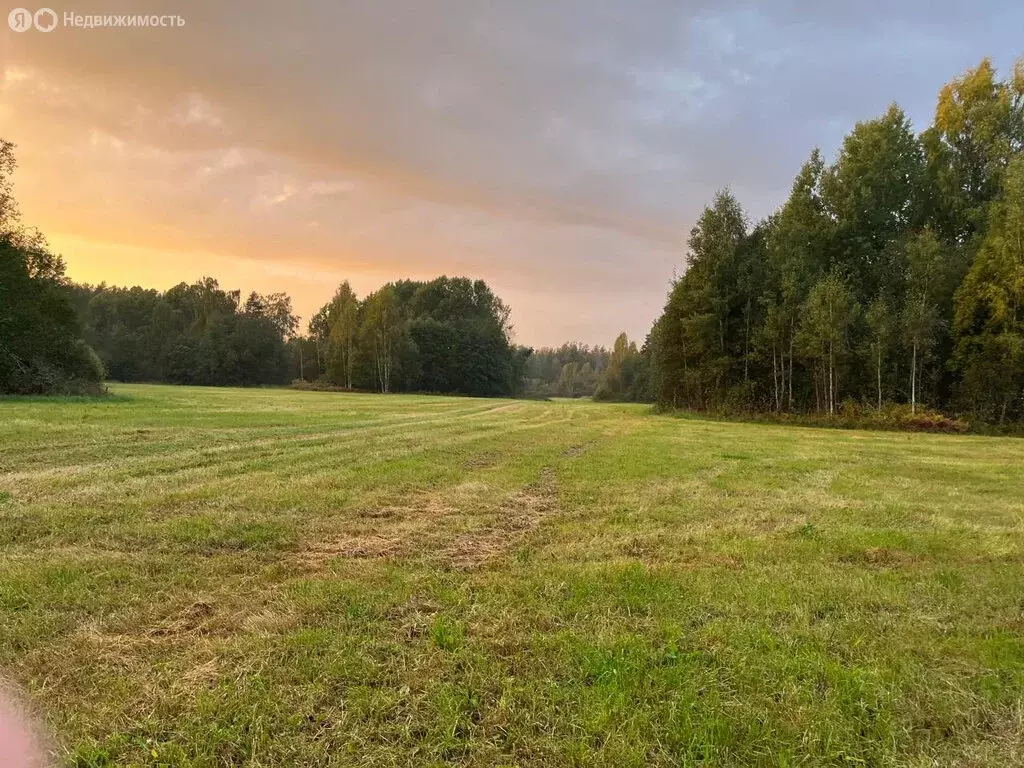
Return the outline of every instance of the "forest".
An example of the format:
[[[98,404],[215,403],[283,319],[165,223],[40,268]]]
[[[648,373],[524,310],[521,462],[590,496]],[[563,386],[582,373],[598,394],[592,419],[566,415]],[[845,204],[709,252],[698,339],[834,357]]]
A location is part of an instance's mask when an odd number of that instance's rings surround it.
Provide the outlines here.
[[[106,376],[117,380],[249,386],[297,383],[382,392],[429,392],[485,396],[572,397],[656,402],[663,408],[719,411],[834,414],[849,408],[922,407],[998,423],[1024,420],[1024,60],[1002,80],[988,59],[941,88],[932,125],[918,134],[898,105],[853,127],[830,164],[816,148],[798,172],[787,200],[767,218],[753,223],[727,187],[701,213],[689,236],[681,277],[672,283],[665,308],[641,346],[621,334],[609,349],[576,343],[535,350],[514,344],[509,309],[483,280],[444,276],[428,282],[396,280],[360,299],[346,281],[308,322],[304,334],[286,294],[243,296],[209,278],[163,290],[73,284],[41,235],[22,226],[13,195],[14,146],[0,144],[0,391],[22,393],[90,391]]]
[[[666,306],[647,339],[654,390],[661,405],[674,408],[837,413],[844,405],[906,403],[912,411],[924,405],[998,423],[1024,417],[1024,59],[1001,81],[988,59],[941,89],[933,124],[917,135],[903,111],[894,104],[879,118],[856,124],[829,165],[815,149],[794,180],[790,196],[776,213],[751,225],[739,202],[725,189],[705,209],[691,232],[685,273],[672,287]]]
[[[253,386],[308,382],[351,390],[432,392],[486,396],[513,395],[519,392],[527,351],[509,344],[508,309],[482,281],[442,277],[429,282],[401,281],[387,284],[360,301],[346,281],[310,321],[308,335],[300,336],[290,297],[282,293],[263,295],[253,292],[243,301],[238,290],[225,290],[212,277],[161,292],[149,289],[78,285],[68,286],[81,321],[83,337],[103,362],[110,377],[119,381],[228,386]]]

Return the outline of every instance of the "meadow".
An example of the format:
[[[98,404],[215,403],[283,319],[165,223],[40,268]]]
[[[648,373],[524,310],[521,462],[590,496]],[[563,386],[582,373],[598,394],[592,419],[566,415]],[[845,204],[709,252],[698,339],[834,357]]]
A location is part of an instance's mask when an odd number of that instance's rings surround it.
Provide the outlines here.
[[[980,766],[1024,763],[1024,439],[815,429],[659,416],[646,406],[115,384],[106,400],[0,399],[0,676],[46,723],[61,764],[79,766],[465,765],[470,766]]]

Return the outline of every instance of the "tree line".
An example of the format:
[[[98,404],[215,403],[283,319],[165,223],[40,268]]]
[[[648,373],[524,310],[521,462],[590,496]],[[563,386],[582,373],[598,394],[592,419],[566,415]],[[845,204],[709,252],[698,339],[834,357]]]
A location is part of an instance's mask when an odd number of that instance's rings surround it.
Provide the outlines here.
[[[16,166],[13,144],[0,140],[0,392],[21,394],[92,393],[102,391],[104,379],[201,385],[234,386],[280,385],[297,380],[382,392],[414,391],[485,396],[521,395],[530,349],[512,344],[510,310],[483,280],[443,277],[427,282],[404,280],[391,282],[360,300],[346,281],[308,323],[308,334],[301,335],[290,297],[283,293],[264,295],[224,289],[210,276],[165,290],[76,284],[67,279],[62,258],[52,253],[40,233],[22,226],[10,179]]]
[[[110,378],[115,380],[225,386],[253,386],[287,383],[291,372],[291,352],[285,341],[297,332],[298,320],[292,312],[291,298],[281,292],[265,296],[253,292],[242,302],[240,291],[222,289],[216,280],[208,277],[191,284],[182,283],[164,292],[151,289],[71,284],[69,289],[80,320],[84,341],[97,352]]]
[[[691,230],[685,273],[672,286],[664,312],[654,324],[640,357],[648,360],[648,391],[665,407],[837,413],[844,403],[871,404],[878,409],[891,402],[955,411],[998,423],[1024,416],[1024,60],[1002,81],[987,59],[940,90],[934,123],[918,135],[899,106],[853,127],[831,165],[814,149],[793,183],[789,197],[778,211],[753,225],[728,189],[719,192]]]
[[[80,285],[67,286],[81,322],[83,339],[96,353],[114,380],[225,386],[279,385],[297,380],[343,388],[387,392],[433,392],[484,396],[519,395],[529,350],[510,344],[509,310],[482,280],[442,277],[426,282],[404,280],[388,284],[360,300],[346,281],[309,322],[307,335],[298,336],[299,320],[293,313],[291,298],[283,293],[264,295],[253,292],[243,301],[238,290],[225,290],[211,277],[160,292],[152,289]]]
[[[312,381],[319,378],[341,388],[397,392],[429,392],[483,396],[520,395],[530,349],[514,345],[511,340],[510,310],[483,280],[443,276],[430,281],[402,280],[388,283],[360,300],[347,281],[340,285],[331,300],[321,307],[309,322],[309,337],[297,347],[303,353],[300,378]],[[311,369],[304,368],[308,359]]]
[[[163,291],[71,284],[41,235],[21,225],[9,180],[14,167],[13,145],[0,141],[0,391],[28,393],[95,390],[105,373],[118,380],[230,385],[282,384],[294,379],[348,389],[656,401],[663,407],[833,414],[852,404],[880,409],[894,403],[960,413],[993,423],[1024,419],[1024,61],[1001,80],[988,59],[941,89],[932,125],[917,134],[898,105],[852,128],[831,164],[815,149],[795,177],[788,199],[776,212],[753,224],[728,188],[718,193],[691,230],[683,275],[673,282],[664,311],[640,346],[622,334],[609,349],[573,343],[535,351],[513,344],[508,308],[483,281],[459,277],[393,281],[360,299],[345,281],[300,334],[289,297],[224,290],[210,277]]]
[[[568,342],[556,348],[544,347],[534,350],[527,360],[524,387],[525,396],[533,398],[544,398],[557,397],[576,398],[593,396],[598,388],[607,366],[609,353],[604,347],[592,346],[577,342]]]

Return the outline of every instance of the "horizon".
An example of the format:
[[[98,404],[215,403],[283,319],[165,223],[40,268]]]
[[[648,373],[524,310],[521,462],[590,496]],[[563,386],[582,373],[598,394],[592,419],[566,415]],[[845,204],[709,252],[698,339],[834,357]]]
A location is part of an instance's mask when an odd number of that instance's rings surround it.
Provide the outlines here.
[[[165,289],[209,275],[227,289],[291,294],[303,328],[344,279],[362,296],[389,281],[459,275],[482,279],[511,307],[517,343],[540,349],[572,341],[608,347],[621,330],[641,343],[683,264],[690,227],[718,188],[731,187],[753,222],[778,207],[813,145],[831,159],[852,126],[898,102],[919,131],[929,124],[940,86],[987,56],[1004,75],[1019,52],[1015,31],[1024,26],[1024,7],[990,2],[983,12],[948,2],[926,14],[878,2],[868,9],[760,8],[750,3],[709,6],[649,2],[625,14],[614,4],[484,8],[456,2],[429,9],[407,7],[340,9],[317,3],[245,9],[244,22],[224,4],[181,3],[173,9],[185,26],[156,29],[84,29],[59,25],[51,33],[3,31],[1,111],[5,137],[18,144],[15,183],[25,222],[42,230],[75,281]],[[128,12],[122,3],[100,2],[89,13]]]

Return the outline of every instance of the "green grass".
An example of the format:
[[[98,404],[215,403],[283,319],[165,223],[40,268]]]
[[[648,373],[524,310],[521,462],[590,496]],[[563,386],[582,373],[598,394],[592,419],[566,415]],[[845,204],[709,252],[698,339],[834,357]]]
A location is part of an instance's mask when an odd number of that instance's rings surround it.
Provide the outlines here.
[[[1008,765],[1024,763],[1024,441],[1000,438],[827,430],[662,417],[641,406],[117,385],[112,400],[0,400],[0,672],[44,714],[64,764],[80,766],[489,765],[499,766]]]

